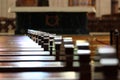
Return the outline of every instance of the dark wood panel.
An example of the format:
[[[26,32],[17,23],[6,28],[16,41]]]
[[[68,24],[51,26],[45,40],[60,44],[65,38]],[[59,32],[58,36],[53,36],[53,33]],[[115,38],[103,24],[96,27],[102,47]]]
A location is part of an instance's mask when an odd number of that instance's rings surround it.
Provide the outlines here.
[[[16,6],[37,6],[38,4],[38,0],[17,0],[16,2]]]

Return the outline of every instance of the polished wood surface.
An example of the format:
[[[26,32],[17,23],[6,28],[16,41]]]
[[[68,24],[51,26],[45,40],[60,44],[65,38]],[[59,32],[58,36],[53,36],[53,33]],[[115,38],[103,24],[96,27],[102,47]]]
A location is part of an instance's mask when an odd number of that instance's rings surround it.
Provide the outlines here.
[[[63,65],[61,65],[61,62],[38,62],[40,61],[36,62],[31,62],[33,61],[29,62],[2,62],[1,61],[0,68],[4,68],[4,67],[9,69],[11,68],[34,68],[32,69],[43,67],[63,67]],[[16,69],[16,70],[17,70],[18,69]],[[24,72],[24,71],[23,70],[23,72]]]
[[[31,49],[31,47],[27,47],[26,49],[26,47],[22,47],[21,49],[21,47],[17,48],[17,45],[15,48],[14,44],[12,48],[1,48],[0,51],[3,51],[1,52],[6,51],[10,51],[8,52],[15,51],[28,51],[26,52],[30,51],[28,52],[39,51],[43,51],[45,49],[41,48],[36,48],[32,47]],[[11,46],[6,46],[9,47]],[[4,47],[5,47],[5,46],[4,45]]]
[[[19,73],[0,73],[0,79],[3,80],[66,80],[64,79],[71,80],[78,80],[77,75],[76,76],[75,72],[62,72],[64,73],[60,72],[23,72]],[[70,75],[71,76],[66,76],[66,75]]]
[[[0,47],[1,51],[0,52],[0,79],[5,80],[3,79],[20,80],[45,80],[63,80],[67,79],[68,80],[89,80],[87,79],[79,79],[80,76],[81,78],[79,71],[87,72],[86,71],[88,70],[83,70],[85,71],[81,70],[84,69],[84,64],[82,63],[83,64],[83,68],[72,68],[75,71],[71,71],[71,69],[70,67],[65,67],[65,63],[61,61],[57,61],[55,60],[55,56],[50,55],[49,57],[50,53],[49,51],[39,50],[38,49],[41,49],[42,47],[43,46],[39,45],[33,41],[27,36],[1,36],[0,39],[1,46]],[[92,44],[95,43],[94,45],[98,44],[102,45],[101,41],[105,41],[104,40],[107,42],[103,42],[109,44],[109,36],[100,36],[100,39],[99,36],[73,36],[74,41],[75,40],[86,39],[87,41],[91,41]],[[92,79],[90,80],[108,80],[104,78],[104,74],[101,72],[95,72],[95,67],[101,65],[98,63],[92,63],[91,66],[92,66],[91,69]],[[97,38],[99,42],[98,42],[92,38]],[[86,61],[86,60],[84,57],[80,58]],[[18,46],[24,44],[26,46]],[[120,80],[115,78],[112,80]],[[74,63],[74,65],[77,65],[77,63]],[[91,48],[93,45],[90,47],[90,50]],[[14,45],[11,44],[12,42]],[[11,45],[7,46],[9,44]],[[32,45],[29,44],[31,43]],[[64,37],[66,37],[65,35]],[[3,44],[7,44],[5,45]],[[87,74],[83,74],[85,75]],[[85,77],[87,76],[83,76]],[[94,42],[95,41],[97,42]],[[35,46],[37,47],[34,47]]]
[[[34,61],[47,60],[55,60],[55,56],[3,56],[5,57],[1,56],[0,59],[0,61],[6,61],[10,62],[14,61],[18,62],[16,61],[22,61],[20,62],[25,61]]]
[[[118,67],[114,67],[114,68],[110,66],[107,66],[106,68],[102,65],[101,65],[99,61],[100,59],[98,56],[98,63],[96,63],[93,59],[93,64],[90,65],[92,65],[91,68],[92,68],[90,73],[92,74],[92,80],[118,80],[118,74],[115,72],[118,71]],[[81,35],[76,35],[78,36],[75,35],[69,35],[69,38],[71,36],[73,37],[74,36],[74,39],[78,38],[80,40],[84,39],[88,41],[89,41],[91,46],[90,47],[92,52],[93,49],[91,47],[94,47],[94,51],[94,55],[91,55],[93,58],[97,53],[97,48],[100,46],[109,45],[110,43],[110,36],[108,35],[98,35],[100,34],[96,35],[93,34],[89,35],[86,36],[84,34],[83,36]],[[83,69],[85,70],[83,72],[81,71],[80,73],[82,78],[83,76],[82,75],[88,75],[88,73],[86,74],[84,73],[89,70],[87,69],[90,68],[88,64],[87,67],[86,64],[84,63],[80,63],[80,69]],[[80,57],[80,61],[88,62],[87,61],[89,60],[90,54],[89,56],[88,54],[86,58],[82,52],[83,56]],[[99,72],[96,72],[96,66],[99,67]],[[88,80],[90,78],[86,79],[85,78],[84,76],[84,79],[80,78],[80,80],[84,80]],[[112,75],[112,74],[116,74],[117,75]],[[70,63],[69,68],[71,65]],[[71,50],[70,54],[72,52]],[[66,35],[67,36],[68,38],[68,35]],[[80,37],[82,36],[83,38]],[[96,73],[101,73],[99,74]],[[86,67],[86,69],[83,68],[85,68]],[[64,36],[65,38],[65,35]],[[81,67],[82,65],[82,68]]]
[[[61,68],[58,67],[64,67],[63,63],[59,61],[55,61],[55,56],[47,56],[51,54],[50,53],[49,51],[44,51],[44,49],[40,47],[42,46],[37,44],[28,37],[26,36],[0,36],[0,79],[4,80],[5,79],[10,79],[15,80],[13,79],[20,80],[18,79],[25,80],[43,80],[43,79],[48,80],[50,79],[55,80],[62,80],[66,79],[73,80],[77,80],[78,77],[76,77],[77,75],[77,73],[73,71],[63,72],[59,72]],[[52,70],[56,70],[58,72],[52,72]],[[46,71],[51,71],[49,72],[44,72],[45,71],[46,68]],[[65,70],[64,68],[61,69]],[[67,76],[70,75],[72,76]],[[42,72],[40,71],[44,71]]]
[[[26,36],[1,36],[0,39],[0,45],[1,43],[0,47],[11,47],[9,48],[14,47],[16,48],[17,47],[32,47],[30,48],[36,47],[40,48],[40,46],[35,43],[30,39]]]
[[[35,52],[29,51],[20,51],[22,52],[16,51],[10,51],[12,52],[8,51],[1,51],[0,54],[0,56],[35,56],[46,55],[50,55],[50,52],[48,51],[39,51],[41,52],[37,51],[33,51]]]

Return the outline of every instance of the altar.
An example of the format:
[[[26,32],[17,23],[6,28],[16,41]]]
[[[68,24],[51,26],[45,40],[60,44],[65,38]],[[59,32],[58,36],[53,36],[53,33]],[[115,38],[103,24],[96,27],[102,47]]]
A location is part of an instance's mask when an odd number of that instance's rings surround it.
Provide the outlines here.
[[[17,25],[15,33],[18,34],[25,34],[27,33],[27,29],[30,29],[39,30],[51,33],[60,34],[89,34],[89,30],[87,28],[87,24],[88,22],[87,17],[87,13],[90,12],[95,12],[95,8],[91,6],[80,6],[74,7],[76,6],[72,7],[37,7],[33,6],[35,7],[11,7],[9,10],[9,12],[13,12],[16,13],[16,27]]]

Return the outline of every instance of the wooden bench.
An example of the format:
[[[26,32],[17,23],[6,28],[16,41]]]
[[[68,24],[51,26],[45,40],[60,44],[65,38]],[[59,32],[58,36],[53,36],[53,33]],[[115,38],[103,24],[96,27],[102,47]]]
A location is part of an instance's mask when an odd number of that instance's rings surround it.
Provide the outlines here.
[[[50,58],[53,57],[55,58],[55,56],[48,56],[50,57],[46,56],[42,56],[40,53],[38,56],[38,52],[43,54],[47,52],[43,50],[34,51],[36,45],[37,49],[41,48],[41,45],[35,44],[34,44],[36,41],[35,42],[31,41],[28,37],[24,36],[2,36],[0,39],[1,39],[0,43],[3,43],[1,47],[1,49],[2,49],[4,50],[0,52],[2,54],[0,54],[1,59],[0,66],[1,64],[0,68],[0,72],[4,72],[3,76],[4,74],[8,74],[6,72],[12,73],[11,72],[14,74],[15,73],[13,72],[21,74],[18,72],[58,72],[58,74],[61,72],[62,73],[67,72],[65,71],[74,72],[74,75],[76,75],[77,72],[78,74],[77,73],[78,77],[78,80],[79,80],[81,75],[80,74],[81,69],[80,66],[76,66],[68,67],[68,65],[63,65],[62,63],[63,61],[67,63],[68,63],[68,60],[55,60]],[[83,76],[81,80],[91,80],[91,78],[89,78],[85,79]],[[29,56],[28,57],[29,51],[30,53],[33,49],[33,53]],[[57,46],[54,46],[56,47],[55,50],[56,50],[61,47]],[[68,55],[64,54],[63,56],[74,56],[72,55]],[[31,57],[35,59],[30,60]],[[56,43],[57,41],[57,39],[53,39],[55,40]],[[50,59],[48,60],[46,60],[47,57]],[[50,73],[51,76],[54,73]],[[35,58],[38,57],[41,59],[39,59]],[[37,55],[32,55],[35,53]],[[79,56],[79,54],[75,54],[78,56]],[[41,57],[45,58],[44,59],[40,58]],[[78,62],[81,62],[79,59]],[[69,80],[68,74],[67,77]],[[30,45],[30,43],[32,44],[34,45]],[[8,45],[9,43],[9,46],[6,46]],[[49,52],[48,50],[47,54]],[[60,76],[58,75],[56,75],[56,76]],[[65,79],[65,78],[66,77],[62,78]],[[18,46],[21,45],[23,46]],[[71,62],[73,61],[72,59]],[[5,43],[6,45],[4,45]],[[55,55],[57,55],[56,53]],[[25,58],[26,56],[26,60]],[[73,77],[75,78],[77,77]],[[61,43],[62,45],[62,42]]]
[[[119,59],[117,57],[116,50],[113,46],[107,45],[106,46],[102,46],[98,47],[96,55],[98,56],[95,58],[95,65],[94,63],[95,67],[94,65],[95,70],[95,74],[96,72],[99,73],[97,72],[101,73],[101,77],[97,77],[99,78],[95,77],[96,78],[102,80],[100,79],[104,80],[102,79],[107,80],[119,80],[118,77],[118,73]]]
[[[76,45],[78,50],[77,53],[79,54],[80,60],[80,61],[84,61],[84,63],[80,62],[81,66],[80,64],[80,74],[82,74],[78,76],[80,77],[80,76],[84,75],[88,75],[88,77],[86,78],[90,78],[89,79],[85,79],[85,77],[83,76],[84,79],[82,80],[88,80],[90,79],[91,76],[89,75],[93,75],[92,79],[93,78],[96,80],[114,80],[112,79],[117,80],[118,75],[117,71],[118,73],[118,64],[116,64],[110,63],[111,64],[109,67],[108,65],[106,67],[106,64],[108,64],[108,63],[104,63],[100,63],[99,65],[95,63],[93,66],[94,68],[95,66],[95,73],[93,69],[93,74],[91,73],[89,73],[90,67],[91,69],[91,65],[90,65],[86,67],[85,66],[89,64],[88,61],[90,61],[90,55],[88,54],[82,54],[85,52],[90,52],[89,48],[91,47],[88,47],[89,43],[87,45],[83,46],[83,44],[81,45],[82,44]],[[73,52],[72,49],[74,48],[69,46],[72,44],[68,44],[72,42],[67,42],[67,47],[64,47],[66,51],[67,49],[68,53],[69,54],[69,52],[73,54],[75,54],[71,52]],[[96,72],[97,70],[101,72],[103,75],[102,79],[100,75],[100,77],[96,76]],[[101,58],[99,54],[99,57],[95,58],[98,59],[99,62],[102,62],[103,60],[106,61],[103,59],[101,59],[102,57]],[[111,69],[111,74],[109,74],[110,70],[108,69]],[[89,72],[88,73],[85,73],[85,71],[88,71]],[[68,48],[71,50],[70,52],[68,49]],[[117,59],[114,61],[119,61]],[[111,44],[109,43],[107,42],[107,44]],[[68,54],[68,56],[69,58],[70,56]],[[62,44],[65,42],[63,41],[62,40],[63,43]],[[69,65],[68,68],[70,68]],[[85,42],[87,41],[82,41]],[[80,56],[81,54],[81,58]],[[70,63],[69,61],[68,63]],[[80,78],[82,79],[82,77]],[[83,49],[85,50],[82,50]],[[70,59],[69,60],[70,62]],[[70,65],[71,67],[71,64]],[[72,65],[73,67],[73,64]],[[112,68],[111,66],[112,65]],[[109,77],[110,76],[112,77]]]

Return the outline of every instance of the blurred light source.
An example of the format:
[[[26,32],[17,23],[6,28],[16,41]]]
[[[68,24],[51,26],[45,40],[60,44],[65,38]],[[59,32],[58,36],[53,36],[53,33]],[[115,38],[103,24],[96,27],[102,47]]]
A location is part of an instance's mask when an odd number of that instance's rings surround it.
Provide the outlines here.
[[[112,54],[116,53],[116,49],[114,47],[110,46],[102,46],[98,48],[98,53],[101,54]]]
[[[74,45],[72,44],[65,44],[64,47],[67,48],[74,48]]]
[[[101,64],[104,65],[114,65],[112,66],[117,65],[118,65],[119,62],[118,59],[114,58],[102,58],[100,61]]]
[[[88,41],[84,40],[77,40],[76,42],[76,46],[89,46],[90,45]]]
[[[77,53],[80,54],[90,54],[92,52],[89,50],[77,50]]]

